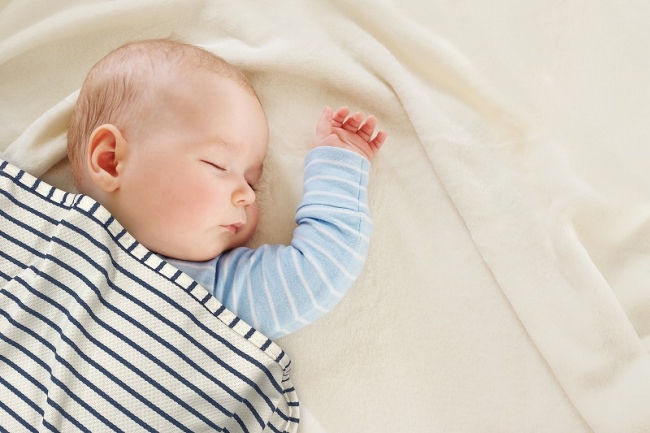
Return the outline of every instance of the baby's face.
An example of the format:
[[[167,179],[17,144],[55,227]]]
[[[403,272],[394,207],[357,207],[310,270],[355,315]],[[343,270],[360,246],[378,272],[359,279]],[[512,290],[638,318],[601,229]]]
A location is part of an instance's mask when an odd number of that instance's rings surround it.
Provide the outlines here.
[[[162,87],[150,103],[145,104],[142,122],[130,131],[127,137],[129,152],[122,165],[119,202],[111,210],[128,231],[147,248],[164,256],[193,261],[209,260],[226,250],[243,245],[254,233],[258,220],[258,212],[254,188],[262,173],[262,165],[268,142],[268,124],[261,105],[255,97],[228,79],[205,73],[198,73],[184,79],[177,79],[168,86]]]

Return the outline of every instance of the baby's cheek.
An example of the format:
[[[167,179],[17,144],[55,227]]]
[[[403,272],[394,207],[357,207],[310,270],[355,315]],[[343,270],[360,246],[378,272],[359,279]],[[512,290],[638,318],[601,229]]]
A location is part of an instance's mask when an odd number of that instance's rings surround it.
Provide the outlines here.
[[[174,203],[170,208],[175,208],[175,212],[178,219],[177,223],[186,224],[198,224],[202,225],[208,223],[210,219],[210,214],[216,210],[219,206],[215,199],[218,195],[213,191],[200,185],[198,186],[191,186],[184,188],[180,188],[175,191],[175,197],[172,199]]]
[[[259,208],[257,203],[254,203],[246,208],[247,222],[248,227],[251,231],[250,235],[252,236],[257,226],[259,219]]]

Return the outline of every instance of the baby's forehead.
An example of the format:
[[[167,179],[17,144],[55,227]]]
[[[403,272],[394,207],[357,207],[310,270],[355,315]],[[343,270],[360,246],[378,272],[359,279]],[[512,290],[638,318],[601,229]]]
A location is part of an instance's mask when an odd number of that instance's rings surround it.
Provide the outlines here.
[[[151,110],[155,111],[166,107],[178,101],[186,100],[188,96],[186,90],[188,84],[197,83],[201,83],[201,78],[206,76],[205,72],[189,69],[191,68],[175,68],[171,69],[159,69],[151,72],[146,76],[141,76],[133,89],[138,95],[138,112],[142,115]]]
[[[152,90],[152,96],[167,95],[175,93],[175,89],[182,86],[185,83],[196,83],[205,86],[214,86],[218,87],[225,86],[233,86],[245,91],[250,96],[259,102],[259,98],[253,88],[235,77],[226,75],[199,67],[183,66],[183,67],[160,71],[153,73],[149,80],[144,84],[146,88]]]

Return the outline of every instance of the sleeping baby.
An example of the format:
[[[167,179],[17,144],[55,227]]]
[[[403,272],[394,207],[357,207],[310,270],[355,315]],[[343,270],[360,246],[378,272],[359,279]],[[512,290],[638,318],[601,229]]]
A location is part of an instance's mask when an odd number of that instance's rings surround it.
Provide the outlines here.
[[[384,130],[374,134],[376,119],[344,107],[334,111],[326,107],[317,123],[313,148],[305,157],[303,198],[296,213],[297,226],[290,245],[264,245],[254,250],[243,246],[255,232],[258,219],[255,188],[261,176],[270,133],[261,103],[247,78],[226,61],[196,46],[165,40],[151,40],[126,44],[106,56],[91,69],[83,85],[73,113],[68,136],[68,150],[76,188],[104,206],[136,240],[196,280],[231,311],[273,340],[307,325],[334,307],[359,275],[366,257],[372,225],[367,203],[367,191],[370,163],[386,139]]]

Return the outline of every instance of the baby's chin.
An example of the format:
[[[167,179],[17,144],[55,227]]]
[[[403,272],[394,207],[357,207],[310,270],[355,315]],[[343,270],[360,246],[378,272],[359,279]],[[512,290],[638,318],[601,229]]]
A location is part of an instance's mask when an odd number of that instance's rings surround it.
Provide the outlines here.
[[[168,254],[161,254],[167,257],[179,260],[194,262],[204,262],[212,260],[223,253],[245,245],[248,239],[241,239],[243,240],[238,240],[220,248],[213,246],[208,247],[204,249],[196,248],[196,247],[184,249],[184,251],[172,251]]]
[[[226,248],[207,248],[203,251],[195,248],[191,251],[184,253],[176,252],[175,254],[168,256],[180,260],[194,262],[203,262],[211,260],[232,248],[228,247]]]
[[[159,255],[172,259],[193,262],[203,262],[212,260],[223,253],[245,245],[252,236],[254,230],[247,230],[245,229],[235,235],[224,238],[222,234],[219,236],[210,238],[209,234],[203,237],[193,236],[194,242],[187,242],[188,237],[178,236],[171,238],[166,238],[156,237],[152,239],[145,240],[141,239],[140,242],[149,250]]]
[[[213,245],[209,248],[197,248],[196,246],[192,246],[171,248],[151,247],[144,245],[152,252],[164,257],[177,260],[192,262],[203,262],[211,260],[223,253],[227,249],[223,248],[215,248]]]

